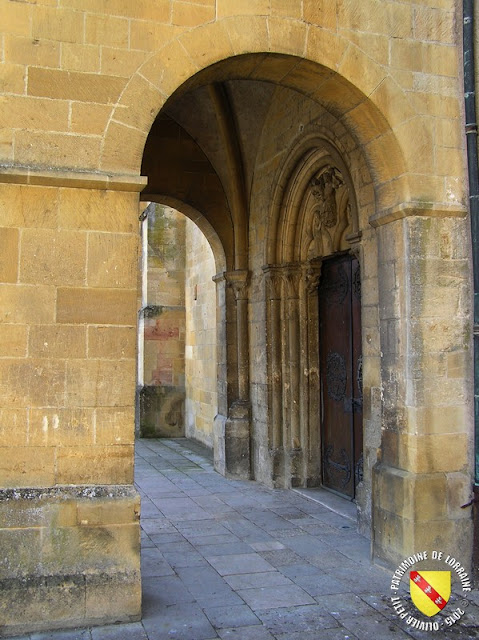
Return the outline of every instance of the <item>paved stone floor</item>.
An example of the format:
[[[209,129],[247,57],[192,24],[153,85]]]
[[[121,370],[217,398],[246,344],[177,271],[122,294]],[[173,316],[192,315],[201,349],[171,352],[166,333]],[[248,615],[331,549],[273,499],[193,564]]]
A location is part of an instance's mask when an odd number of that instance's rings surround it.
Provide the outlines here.
[[[369,542],[356,532],[353,520],[293,491],[268,489],[256,483],[227,480],[214,471],[209,452],[192,441],[181,440],[142,440],[137,443],[136,482],[142,497],[142,544],[143,622],[52,633],[38,633],[23,637],[29,640],[189,640],[369,640],[402,640],[449,636],[468,638],[479,637],[479,599],[474,592],[469,600],[466,617],[449,630],[433,633],[413,631],[398,620],[388,601],[390,573],[369,562]]]

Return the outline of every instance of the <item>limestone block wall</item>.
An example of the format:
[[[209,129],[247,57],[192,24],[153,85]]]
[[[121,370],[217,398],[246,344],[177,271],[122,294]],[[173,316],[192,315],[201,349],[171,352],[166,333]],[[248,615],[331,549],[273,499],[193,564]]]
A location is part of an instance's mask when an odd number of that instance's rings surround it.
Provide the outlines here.
[[[185,306],[184,302],[185,276],[185,217],[173,209],[153,203],[148,207],[147,230],[148,241],[146,263],[146,304],[142,311],[143,325],[143,375],[142,386],[139,391],[140,403],[140,435],[144,437],[182,437],[185,433],[184,411],[185,393]]]
[[[137,245],[137,219],[132,211],[137,195],[128,193],[81,189],[2,185],[2,242],[8,238],[8,248],[1,261],[1,316],[2,326],[0,387],[3,407],[0,432],[2,440],[1,475],[4,487],[39,487],[74,483],[75,477],[83,484],[127,484],[132,482],[133,435],[130,429],[134,396],[130,383],[135,376]],[[111,463],[97,464],[108,451],[112,453]]]
[[[132,485],[133,479],[135,358],[136,354],[138,195],[124,191],[100,190],[76,180],[83,188],[1,185],[1,242],[5,248],[0,261],[0,394],[2,406],[0,413],[0,549],[0,618],[3,629],[20,633],[29,629],[70,626],[73,620],[84,623],[138,619],[141,599],[139,567],[139,499]]]
[[[220,352],[223,386],[219,400],[224,427],[217,439],[227,441],[239,423],[243,442],[249,442],[249,399],[251,403],[253,450],[258,479],[271,483],[274,463],[268,461],[271,396],[266,365],[256,368],[258,349],[267,345],[265,284],[260,273],[267,260],[270,237],[266,232],[272,188],[281,177],[284,148],[314,120],[321,103],[325,134],[332,131],[349,164],[359,200],[364,293],[370,331],[370,405],[365,411],[368,442],[375,555],[394,563],[428,542],[469,562],[471,521],[456,506],[470,497],[471,461],[467,443],[472,431],[472,394],[470,382],[470,309],[470,258],[455,252],[468,250],[458,1],[416,3],[393,0],[247,0],[205,0],[198,4],[174,0],[39,0],[32,2],[1,1],[0,81],[2,125],[0,136],[0,459],[1,503],[9,517],[0,519],[0,545],[14,561],[0,565],[1,620],[6,620],[4,635],[40,628],[132,619],[140,613],[138,506],[132,484],[137,286],[138,193],[147,181],[140,178],[145,142],[157,114],[177,90],[206,67],[212,83],[238,78],[264,81],[300,95],[295,105],[276,96],[277,124],[244,167],[255,167],[247,195],[238,198],[238,181],[225,179],[226,199],[245,205],[231,212],[216,210],[207,220],[224,243],[231,284],[218,283],[218,299],[228,307]],[[239,348],[246,340],[244,281],[250,276],[250,350],[234,349],[237,317]],[[188,202],[190,195],[186,170],[178,181],[176,197]],[[78,585],[76,607],[67,607],[71,585]],[[244,389],[249,358],[252,386]],[[219,186],[214,171],[204,183]],[[93,513],[83,514],[85,495]],[[12,490],[19,499],[11,511]],[[44,590],[35,601],[34,585]]]
[[[218,411],[217,388],[217,364],[216,285],[212,279],[215,274],[215,264],[212,251],[205,237],[194,223],[187,219],[186,230],[186,263],[185,296],[186,320],[185,353],[186,404],[185,408],[186,436],[196,439],[211,447],[213,446],[213,422]]]

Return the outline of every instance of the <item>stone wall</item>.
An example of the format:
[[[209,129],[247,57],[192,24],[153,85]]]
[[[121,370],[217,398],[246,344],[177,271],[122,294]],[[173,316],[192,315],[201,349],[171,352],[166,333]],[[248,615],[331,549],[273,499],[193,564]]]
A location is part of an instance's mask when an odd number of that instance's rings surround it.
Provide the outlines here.
[[[139,557],[139,498],[133,487],[134,419],[134,387],[136,360],[138,209],[138,195],[124,190],[94,190],[76,181],[77,189],[23,185],[2,185],[0,238],[8,240],[7,260],[2,253],[0,272],[1,325],[0,356],[0,477],[3,488],[0,494],[0,547],[3,551],[0,563],[0,635],[36,629],[135,619],[140,615],[141,597]]]
[[[145,264],[147,284],[143,302],[143,343],[142,384],[139,391],[140,403],[140,435],[144,437],[181,437],[185,435],[184,420],[185,383],[184,367],[185,335],[185,217],[172,209],[153,203],[148,207],[147,228],[147,255]]]
[[[213,254],[207,240],[195,224],[188,220],[186,226],[186,263],[185,296],[186,320],[185,351],[186,403],[185,415],[186,427],[186,436],[199,440],[209,446],[213,447],[213,425],[217,410],[216,295],[216,286],[212,279],[215,274],[215,264]]]
[[[308,360],[300,342],[295,352],[295,326],[307,335],[308,319],[302,265],[289,263],[302,243],[291,200],[300,204],[292,168],[327,139],[346,165],[358,201],[365,365],[365,487],[359,504],[370,515],[374,557],[392,563],[428,544],[470,563],[471,521],[467,510],[457,509],[470,499],[473,392],[471,383],[471,267],[465,169],[459,2],[405,3],[403,0],[1,0],[0,90],[2,94],[2,129],[0,135],[0,547],[9,550],[7,563],[0,564],[2,635],[33,629],[135,619],[140,615],[138,500],[133,485],[137,292],[138,193],[185,211],[201,226],[216,254],[217,308],[222,310],[217,351],[220,410],[215,421],[216,468],[241,478],[255,476],[264,482],[275,480],[275,416],[294,418],[319,408],[302,389],[315,389],[311,382],[317,373],[298,367]],[[296,450],[282,466],[282,485],[308,477],[310,468]],[[280,292],[267,292],[263,267],[273,266],[278,255],[285,266]],[[297,381],[309,375],[309,387]]]

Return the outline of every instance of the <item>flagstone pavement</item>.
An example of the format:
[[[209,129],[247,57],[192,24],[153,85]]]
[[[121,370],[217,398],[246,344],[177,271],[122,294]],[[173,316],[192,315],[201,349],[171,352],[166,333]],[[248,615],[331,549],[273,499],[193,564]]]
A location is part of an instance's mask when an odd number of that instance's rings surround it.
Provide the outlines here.
[[[436,633],[415,631],[398,619],[388,600],[391,572],[370,563],[370,542],[357,533],[350,503],[324,493],[271,490],[257,483],[226,479],[214,471],[210,452],[200,444],[184,439],[139,440],[136,449],[136,483],[141,495],[143,617],[141,622],[22,636],[23,640],[179,640],[368,640],[374,638],[378,640],[443,637],[479,638],[479,596],[474,591],[468,599],[466,614],[454,627]]]

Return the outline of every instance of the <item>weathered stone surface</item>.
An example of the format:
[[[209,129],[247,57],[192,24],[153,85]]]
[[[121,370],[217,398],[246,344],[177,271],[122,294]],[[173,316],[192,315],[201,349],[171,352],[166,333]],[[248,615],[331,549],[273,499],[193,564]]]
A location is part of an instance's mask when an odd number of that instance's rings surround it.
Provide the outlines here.
[[[1,228],[0,233],[0,282],[16,282],[18,274],[19,235],[18,229],[8,228]]]
[[[185,432],[187,436],[198,440],[210,446],[213,444],[213,422],[218,411],[217,388],[217,319],[216,286],[212,279],[215,274],[214,255],[206,239],[189,220],[186,227],[186,271],[185,294],[186,316],[185,339],[185,376],[186,392],[185,415]]]
[[[57,299],[57,321],[65,323],[123,325],[136,325],[136,290],[113,289],[71,288],[62,287],[58,290]]]
[[[160,386],[146,386],[141,389],[140,394],[140,433],[142,437],[180,437],[184,436],[184,414],[185,392],[177,388],[166,385]]]
[[[2,526],[0,538],[5,560],[0,563],[0,579],[1,589],[0,608],[2,623],[12,632],[17,634],[35,630],[70,627],[80,624],[89,625],[105,618],[111,622],[131,621],[139,618],[141,595],[139,569],[139,497],[131,486],[91,486],[76,487],[63,486],[0,491],[0,510]]]
[[[213,249],[216,285],[203,278],[207,250],[183,230],[175,234],[164,225],[150,249],[150,282],[147,302],[164,312],[139,317],[146,334],[143,384],[152,385],[171,433],[179,436],[186,375],[187,433],[214,446],[217,470],[283,487],[322,482],[322,406],[326,373],[320,366],[321,329],[317,301],[321,261],[348,250],[358,257],[362,312],[362,396],[363,470],[355,469],[360,529],[374,535],[375,555],[391,563],[426,544],[447,548],[459,543],[468,564],[471,548],[471,522],[457,506],[467,501],[472,472],[472,297],[463,134],[460,36],[454,0],[414,4],[395,1],[204,0],[200,2],[99,0],[39,1],[2,3],[0,91],[2,103],[0,214],[0,482],[16,488],[72,483],[131,483],[136,380],[135,357],[139,302],[137,260],[140,172],[149,180],[141,198],[177,208],[198,224]],[[38,498],[38,520],[28,508],[24,519],[11,512],[4,544],[12,551],[0,606],[12,631],[134,618],[138,613],[139,584],[135,527],[121,508],[96,509],[73,523],[69,509],[58,509],[47,495]],[[328,170],[331,176],[319,198],[311,190]],[[43,551],[53,574],[37,574]],[[193,324],[178,320],[187,306]],[[191,277],[184,289],[185,261]],[[48,542],[39,547],[37,528]],[[216,301],[205,293],[216,286]]]

